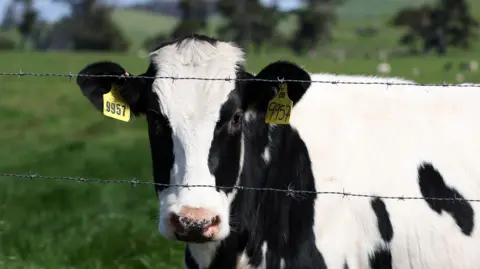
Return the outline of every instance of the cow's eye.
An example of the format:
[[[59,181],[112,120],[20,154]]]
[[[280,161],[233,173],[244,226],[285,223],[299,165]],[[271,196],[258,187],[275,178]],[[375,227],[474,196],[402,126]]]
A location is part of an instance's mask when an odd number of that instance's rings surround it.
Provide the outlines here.
[[[242,116],[243,116],[241,112],[238,112],[234,114],[231,120],[231,124],[236,127],[240,125],[241,124]]]

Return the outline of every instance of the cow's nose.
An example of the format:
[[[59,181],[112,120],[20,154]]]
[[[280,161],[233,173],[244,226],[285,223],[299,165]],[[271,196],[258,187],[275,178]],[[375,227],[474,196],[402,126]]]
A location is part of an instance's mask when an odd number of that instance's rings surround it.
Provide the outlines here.
[[[170,216],[170,222],[177,239],[186,242],[190,242],[201,243],[214,240],[219,232],[220,217],[207,209],[199,208],[183,207],[178,215],[173,213]]]

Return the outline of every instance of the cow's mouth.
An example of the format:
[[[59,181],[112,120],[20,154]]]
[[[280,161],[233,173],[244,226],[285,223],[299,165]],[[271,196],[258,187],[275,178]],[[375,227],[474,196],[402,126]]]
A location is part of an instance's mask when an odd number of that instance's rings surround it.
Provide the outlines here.
[[[215,240],[215,234],[219,234],[218,233],[220,222],[220,218],[217,216],[210,219],[206,219],[199,221],[195,221],[191,219],[185,217],[181,218],[172,215],[170,222],[175,226],[174,233],[176,240],[184,242],[197,243],[203,243],[210,242]]]
[[[200,244],[214,241],[214,237],[208,237],[204,236],[203,231],[203,230],[198,229],[194,230],[189,230],[188,232],[180,233],[176,232],[174,233],[175,237],[178,241],[180,241],[188,243],[198,243]]]

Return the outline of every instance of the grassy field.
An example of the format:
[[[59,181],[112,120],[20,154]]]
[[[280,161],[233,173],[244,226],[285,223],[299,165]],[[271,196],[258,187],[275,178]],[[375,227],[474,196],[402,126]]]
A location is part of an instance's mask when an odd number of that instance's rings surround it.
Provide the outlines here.
[[[30,180],[0,177],[0,268],[17,269],[128,269],[168,269],[183,268],[182,244],[173,244],[162,239],[156,230],[157,201],[152,186],[140,185],[134,188],[125,185],[46,180]],[[141,118],[125,123],[107,118],[93,108],[80,92],[75,83],[60,77],[14,77],[0,76],[0,173],[36,174],[45,175],[129,180],[133,178],[146,181],[151,181],[150,152],[145,122]],[[85,65],[93,61],[108,59],[120,62],[129,72],[137,74],[145,70],[147,62],[136,55],[45,53],[0,52],[0,72],[76,73]],[[471,52],[450,51],[448,57],[440,58],[432,56],[391,59],[392,74],[422,82],[439,83],[443,81],[453,82],[457,71],[445,72],[441,67],[447,62],[458,63],[480,58],[480,47],[477,43]],[[248,70],[255,72],[272,60],[285,59],[295,60],[311,72],[331,72],[353,74],[370,74],[375,73],[378,60],[352,59],[342,63],[322,58],[299,58],[279,52],[273,52],[267,55],[249,55]],[[376,47],[392,47],[399,33],[383,26],[378,37],[370,39],[356,39],[351,33],[356,26],[377,24],[385,20],[393,7],[385,4],[376,12],[383,16],[367,18],[358,14],[358,20],[343,21],[335,30],[336,42],[332,46],[362,50],[367,50]],[[137,18],[118,12],[114,15],[133,41],[138,40],[160,29],[159,18],[136,14]],[[480,73],[465,73],[465,80],[480,83]],[[172,26],[175,22],[161,17],[163,30]],[[421,74],[418,78],[412,75],[412,68],[420,68]],[[360,10],[359,0],[353,0]],[[392,6],[399,1],[389,0]],[[370,0],[384,3],[388,0]],[[474,10],[480,10],[478,2]]]
[[[128,185],[68,182],[49,180],[22,180],[11,178],[0,178],[0,268],[16,269],[96,268],[161,268],[182,268],[182,257],[181,244],[172,244],[162,239],[156,231],[156,199],[152,187],[142,185],[132,188]],[[0,172],[26,174],[30,172],[42,175],[84,177],[108,179],[128,179],[151,180],[151,162],[145,122],[142,118],[125,123],[104,117],[92,108],[73,82],[57,77],[0,77],[0,144]],[[140,73],[147,67],[144,60],[133,56],[81,54],[42,54],[2,53],[1,57],[0,70],[5,72],[22,70],[26,72],[77,72],[87,63],[102,59],[118,60],[133,73]],[[445,74],[440,67],[443,61],[469,59],[470,55],[454,56],[440,60],[432,57],[421,60],[413,58],[392,61],[393,74],[410,78],[422,82],[437,82],[454,76]],[[311,72],[373,73],[377,62],[362,60],[340,63],[295,58]],[[273,55],[269,57],[249,57],[248,70],[257,71],[268,62],[280,57]],[[419,78],[411,77],[410,72],[412,66],[418,66],[428,71]],[[468,77],[473,81],[479,81],[480,75],[472,74]]]

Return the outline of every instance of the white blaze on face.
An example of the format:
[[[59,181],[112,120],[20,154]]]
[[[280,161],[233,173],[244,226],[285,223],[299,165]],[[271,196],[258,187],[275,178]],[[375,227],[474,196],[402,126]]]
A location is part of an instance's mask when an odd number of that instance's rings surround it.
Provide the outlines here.
[[[230,92],[235,89],[235,81],[179,79],[156,79],[151,88],[158,96],[161,113],[167,118],[172,129],[174,163],[171,173],[170,184],[195,185],[208,185],[215,186],[215,179],[208,168],[208,156],[214,133],[215,126],[220,117],[220,108],[227,99]],[[229,43],[219,42],[213,45],[205,41],[186,39],[180,45],[174,44],[163,47],[149,55],[157,69],[157,76],[177,77],[216,78],[236,78],[236,65],[243,62],[243,52]],[[220,220],[219,233],[214,237],[221,240],[228,235],[230,231],[228,222],[229,212],[229,203],[226,195],[222,191],[217,192],[215,188],[206,188],[202,187],[184,188],[170,187],[159,193],[160,205],[160,213],[159,232],[168,238],[174,239],[172,229],[169,225],[169,215],[173,213],[178,214],[182,207],[200,208],[205,209],[219,216]]]

